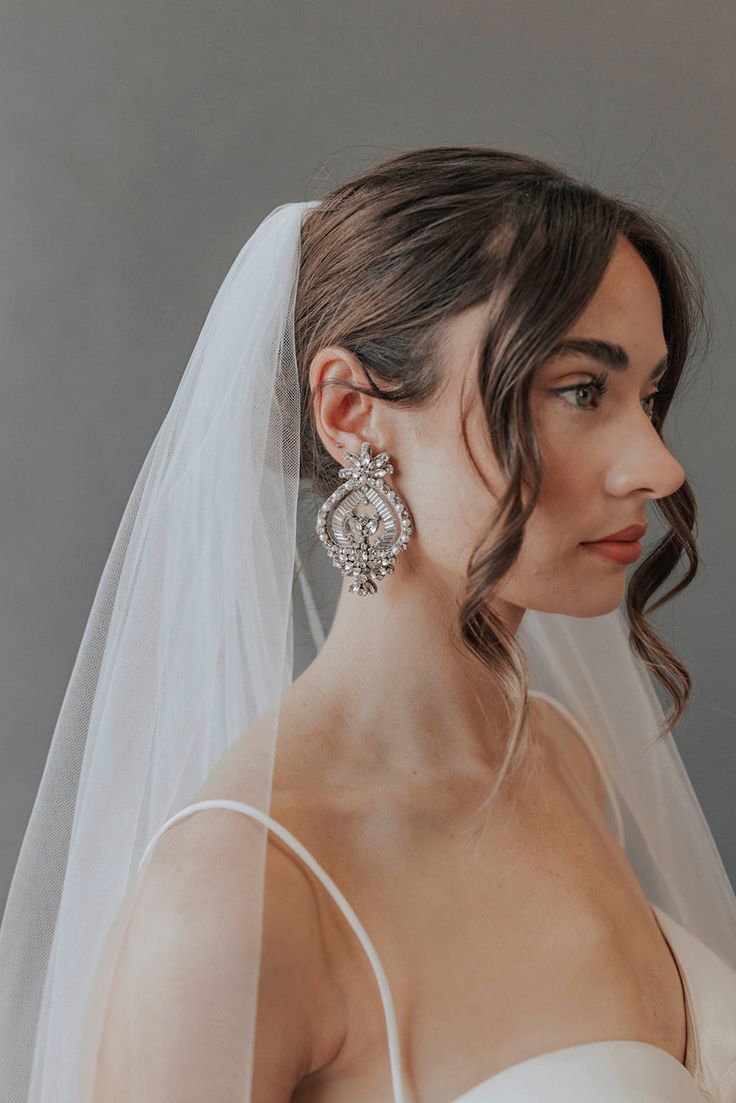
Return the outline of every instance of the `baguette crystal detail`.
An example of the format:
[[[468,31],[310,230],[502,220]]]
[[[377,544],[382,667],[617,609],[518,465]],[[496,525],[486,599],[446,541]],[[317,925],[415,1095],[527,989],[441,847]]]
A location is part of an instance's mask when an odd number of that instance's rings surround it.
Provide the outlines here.
[[[336,568],[353,579],[349,590],[363,596],[376,593],[379,581],[386,575],[394,573],[396,557],[406,546],[413,531],[413,521],[401,497],[387,484],[386,477],[394,471],[386,451],[372,458],[370,442],[364,441],[359,456],[347,450],[344,456],[349,465],[338,472],[345,485],[336,489],[322,504],[317,514],[316,532]]]

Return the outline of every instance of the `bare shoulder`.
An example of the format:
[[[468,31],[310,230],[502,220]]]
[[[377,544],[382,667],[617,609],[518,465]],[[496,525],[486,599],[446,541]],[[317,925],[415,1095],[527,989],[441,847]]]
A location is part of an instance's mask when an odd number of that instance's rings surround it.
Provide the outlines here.
[[[605,814],[608,801],[607,787],[596,762],[579,730],[559,704],[542,697],[532,697],[531,704],[546,738],[566,770],[572,774],[581,787],[591,798],[601,814]]]
[[[264,827],[250,817],[225,808],[202,808],[170,826],[158,839],[148,861],[123,904],[100,963],[89,1010],[87,1044],[97,1056],[96,1077],[90,1103],[118,1103],[133,1097],[144,1099],[175,1098],[182,1103],[206,1098],[221,1103],[251,1098],[254,1103],[286,1103],[320,1055],[315,1052],[315,1000],[322,968],[318,918],[312,892],[295,855],[293,860],[268,838],[264,853]],[[257,994],[257,1023],[251,1096],[248,1092],[249,1064],[243,1043],[251,1028],[254,990]],[[260,873],[265,856],[267,874],[261,912]]]

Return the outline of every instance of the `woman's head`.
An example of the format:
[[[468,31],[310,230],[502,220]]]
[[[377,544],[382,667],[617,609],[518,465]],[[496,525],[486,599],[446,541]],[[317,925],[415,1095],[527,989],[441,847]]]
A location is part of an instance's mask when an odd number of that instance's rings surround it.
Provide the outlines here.
[[[294,328],[303,399],[302,471],[320,498],[336,489],[344,448],[358,452],[361,439],[389,452],[395,471],[392,482],[412,513],[415,531],[383,593],[401,584],[402,569],[425,572],[429,583],[456,587],[461,638],[523,708],[525,665],[513,635],[524,608],[588,617],[609,612],[625,597],[634,647],[676,699],[669,727],[683,711],[690,688],[688,672],[648,624],[643,605],[686,552],[689,574],[659,603],[691,581],[697,566],[694,501],[682,468],[661,439],[663,422],[703,314],[703,291],[692,257],[671,232],[640,208],[574,180],[558,168],[524,155],[483,148],[439,148],[399,154],[333,190],[305,220]],[[667,536],[637,565],[626,587],[625,569],[582,548],[581,544],[646,519],[650,499],[667,526]],[[594,339],[588,353],[559,350],[562,340]],[[606,351],[619,359],[618,366],[600,360]],[[657,364],[663,368],[655,383],[649,379]]]

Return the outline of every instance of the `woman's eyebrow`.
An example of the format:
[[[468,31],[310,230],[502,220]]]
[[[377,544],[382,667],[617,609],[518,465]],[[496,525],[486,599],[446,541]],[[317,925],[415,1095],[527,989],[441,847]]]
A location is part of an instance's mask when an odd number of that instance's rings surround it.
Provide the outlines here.
[[[617,372],[625,372],[630,364],[629,358],[624,348],[620,345],[600,339],[582,338],[568,338],[558,343],[551,352],[550,358],[565,354],[581,355],[596,360]],[[668,362],[668,357],[666,353],[656,365],[648,377],[649,381],[654,381],[667,370]]]

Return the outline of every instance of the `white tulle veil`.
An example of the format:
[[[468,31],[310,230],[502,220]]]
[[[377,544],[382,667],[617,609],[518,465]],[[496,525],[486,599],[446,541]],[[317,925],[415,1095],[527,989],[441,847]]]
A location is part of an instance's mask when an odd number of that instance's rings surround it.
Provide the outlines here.
[[[92,1085],[80,1066],[84,1022],[97,972],[96,1022],[102,1030],[106,985],[114,975],[115,952],[133,909],[144,851],[166,820],[192,801],[217,760],[260,717],[241,759],[240,798],[269,813],[280,696],[295,678],[295,646],[303,667],[321,648],[328,624],[318,612],[306,560],[299,555],[299,507],[309,496],[299,477],[300,403],[293,326],[302,217],[316,202],[280,205],[264,219],[243,247],[219,289],[169,410],[135,483],[100,581],[62,707],[13,878],[0,934],[0,1082],[5,1103],[93,1103]],[[626,618],[618,611],[585,620],[528,611],[518,632],[533,671],[532,686],[560,700],[591,734],[613,780],[624,818],[625,849],[647,896],[736,969],[736,898],[672,735],[655,742],[664,714],[647,673],[629,649]],[[242,1058],[222,1099],[250,1100],[267,828],[243,817],[249,860],[240,867],[242,921],[250,931],[248,970],[232,1015],[242,1040]],[[162,1060],[161,1068],[141,1067],[136,1102],[164,1103],[180,1097]],[[110,965],[96,972],[106,944]]]

